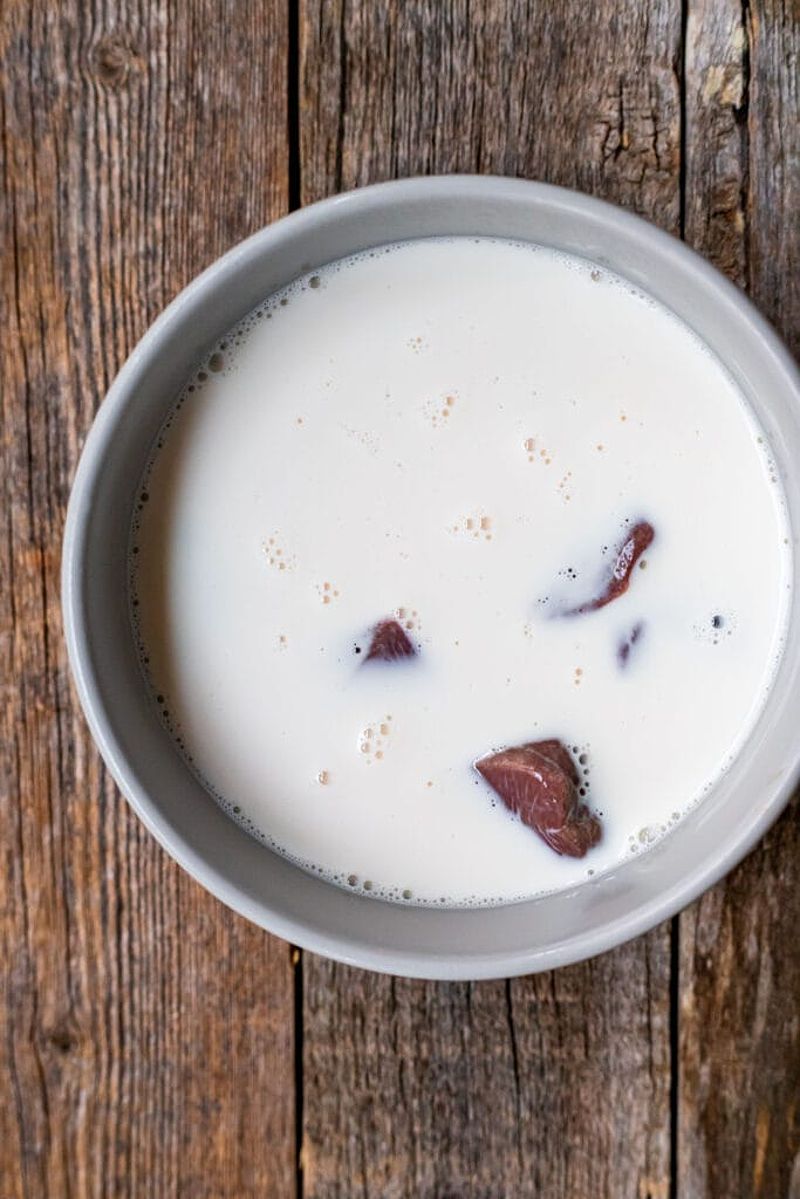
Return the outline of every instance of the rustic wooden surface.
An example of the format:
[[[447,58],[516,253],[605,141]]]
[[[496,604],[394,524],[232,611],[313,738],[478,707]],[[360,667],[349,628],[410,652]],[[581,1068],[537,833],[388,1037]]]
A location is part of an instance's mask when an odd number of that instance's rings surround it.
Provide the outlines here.
[[[287,208],[356,184],[419,172],[471,170],[550,179],[619,201],[687,239],[741,284],[800,350],[800,8],[796,0],[529,0],[332,0],[154,3],[5,3],[2,26],[2,263],[0,323],[4,536],[0,545],[3,717],[0,751],[2,1023],[0,1046],[0,1196],[212,1196],[608,1199],[800,1199],[800,810],[794,805],[748,862],[680,918],[604,958],[552,974],[505,983],[445,985],[385,979],[298,954],[230,914],[179,872],[126,810],[93,751],[69,686],[58,607],[59,542],[69,484],[91,416],[116,369],[162,304],[221,251]]]
[[[680,918],[678,1195],[800,1198],[800,806],[795,802],[754,854],[729,879],[700,900]],[[687,29],[685,238],[748,290],[797,355],[800,350],[800,4],[787,0],[749,6],[704,0],[691,5]]]
[[[2,1036],[0,1040],[0,1196],[13,1197],[293,1195],[294,1181],[293,975],[289,948],[236,918],[188,879],[157,846],[120,799],[98,760],[71,694],[61,630],[58,574],[63,516],[77,454],[99,400],[119,365],[164,303],[226,247],[287,208],[287,32],[282,6],[242,6],[236,21],[222,28],[214,5],[184,5],[179,20],[162,4],[10,4],[2,10],[3,265],[0,362],[3,370],[2,711],[0,774],[2,781]]]

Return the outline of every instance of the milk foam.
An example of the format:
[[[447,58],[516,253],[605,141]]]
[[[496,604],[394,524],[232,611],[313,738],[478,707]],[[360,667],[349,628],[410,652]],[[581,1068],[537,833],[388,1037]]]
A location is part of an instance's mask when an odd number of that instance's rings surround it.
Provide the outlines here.
[[[761,710],[780,654],[788,607],[791,555],[784,501],[762,432],[721,364],[680,321],[631,286],[586,262],[526,244],[467,238],[403,243],[332,264],[269,299],[220,342],[187,385],[162,429],[144,478],[130,543],[132,613],[145,673],[181,752],[217,800],[252,833],[301,865],[345,886],[404,903],[495,904],[565,887],[607,870],[660,837],[709,789],[734,757]],[[586,801],[603,815],[604,841],[582,861],[560,858],[506,811],[471,765],[491,749],[554,736],[568,744],[579,762]],[[559,611],[588,599],[630,520],[650,520],[657,535],[626,595],[596,613],[564,620]],[[364,663],[371,627],[388,615],[397,618],[420,647],[419,657],[396,663]],[[639,628],[622,669],[618,648]]]

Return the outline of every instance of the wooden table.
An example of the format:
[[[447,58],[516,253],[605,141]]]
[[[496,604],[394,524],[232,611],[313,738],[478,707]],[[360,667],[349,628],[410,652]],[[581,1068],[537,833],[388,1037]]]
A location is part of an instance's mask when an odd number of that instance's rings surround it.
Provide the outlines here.
[[[234,916],[179,871],[126,808],[101,764],[74,701],[62,641],[58,575],[62,526],[73,468],[96,407],[121,362],[165,303],[220,252],[294,206],[370,181],[425,172],[479,171],[550,180],[613,199],[687,239],[747,290],[797,351],[800,344],[800,8],[799,0],[300,0],[148,0],[5,1],[2,22],[2,208],[3,534],[0,545],[2,603],[2,1037],[0,1041],[0,1196],[212,1196],[608,1199],[799,1199],[800,1180],[800,814],[795,803],[745,865],[680,917],[599,960],[535,978],[445,986],[377,977],[299,953]]]

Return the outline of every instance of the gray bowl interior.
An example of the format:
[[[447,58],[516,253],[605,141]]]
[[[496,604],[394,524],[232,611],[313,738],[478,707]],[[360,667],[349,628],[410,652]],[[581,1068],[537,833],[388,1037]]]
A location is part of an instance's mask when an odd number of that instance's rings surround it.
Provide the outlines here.
[[[793,719],[800,664],[796,604],[784,659],[764,713],[747,746],[711,795],[654,849],[571,891],[489,910],[435,910],[393,905],[347,893],[305,873],[259,844],[228,819],[186,769],[151,706],[140,674],[126,612],[126,541],[136,490],[147,453],[168,407],[196,362],[211,343],[267,295],[304,271],[361,249],[404,238],[454,234],[492,235],[531,240],[585,256],[616,271],[676,311],[721,358],[746,394],[772,443],[796,532],[800,518],[800,491],[792,464],[800,459],[800,409],[796,371],[774,334],[736,290],[681,244],[627,213],[568,191],[520,181],[448,177],[383,185],[333,199],[278,222],[230,252],[178,297],[138,346],[115,383],[88,440],[70,506],[64,556],[64,599],[69,648],[80,696],[96,739],[122,790],[160,842],[199,881],[245,916],[294,942],[342,960],[401,974],[444,978],[501,976],[542,969],[597,953],[647,928],[685,904],[739,859],[781,810],[797,773],[799,748]]]

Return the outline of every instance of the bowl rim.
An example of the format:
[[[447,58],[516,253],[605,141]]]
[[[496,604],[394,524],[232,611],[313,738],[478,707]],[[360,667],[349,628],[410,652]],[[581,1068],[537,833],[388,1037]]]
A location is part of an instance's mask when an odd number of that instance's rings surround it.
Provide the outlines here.
[[[97,680],[91,649],[92,637],[82,599],[81,581],[85,568],[86,528],[92,495],[119,416],[134,395],[138,373],[194,298],[234,273],[254,254],[280,242],[287,234],[313,230],[321,214],[345,210],[357,213],[378,202],[389,204],[438,196],[482,198],[488,201],[501,197],[538,199],[578,216],[609,224],[671,256],[691,283],[711,287],[720,302],[738,311],[759,338],[760,349],[794,392],[800,407],[800,373],[783,341],[746,295],[700,255],[676,237],[635,214],[607,201],[549,183],[498,176],[447,174],[381,182],[329,197],[279,218],[234,246],[193,279],[166,307],[145,332],[117,374],[97,412],[82,449],[69,500],[62,547],[62,608],[68,657],[80,704],[94,740],[120,791],[157,841],[189,875],[234,911],[289,942],[338,961],[384,973],[430,979],[454,980],[508,978],[565,965],[603,953],[672,917],[730,871],[756,844],[787,804],[800,773],[800,749],[763,806],[755,807],[749,821],[740,824],[726,845],[674,885],[602,927],[582,931],[548,947],[492,954],[457,951],[445,956],[363,944],[357,937],[320,931],[307,919],[286,917],[254,898],[193,849],[161,814],[158,800],[143,789],[109,719]]]

